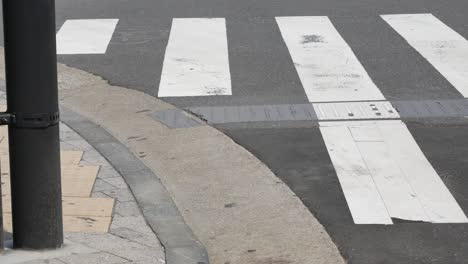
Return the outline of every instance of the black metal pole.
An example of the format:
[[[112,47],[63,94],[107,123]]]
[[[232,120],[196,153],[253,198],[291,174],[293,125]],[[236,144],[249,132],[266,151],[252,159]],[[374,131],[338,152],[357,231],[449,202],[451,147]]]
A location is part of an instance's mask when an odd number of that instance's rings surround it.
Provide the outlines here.
[[[58,123],[58,99],[55,30],[55,5],[54,0],[3,0],[4,31],[5,37],[5,53],[8,113],[13,114],[12,123],[9,127],[10,161],[13,226],[13,239],[14,247],[35,249],[54,248],[60,247],[63,243],[60,161],[59,128]]]
[[[4,248],[4,236],[3,231],[4,233],[3,226],[3,212],[2,195],[2,187],[0,182],[0,254],[3,252]],[[1,165],[2,165],[0,161],[0,176],[1,174]]]

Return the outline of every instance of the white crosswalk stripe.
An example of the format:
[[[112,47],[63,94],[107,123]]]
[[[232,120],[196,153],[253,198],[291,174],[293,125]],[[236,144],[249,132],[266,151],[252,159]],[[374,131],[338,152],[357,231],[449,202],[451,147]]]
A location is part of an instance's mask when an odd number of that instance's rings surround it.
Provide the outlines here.
[[[373,82],[365,70],[352,51],[336,30],[328,17],[318,16],[311,17],[276,17],[283,38],[286,43],[303,86],[310,102],[360,101],[367,100],[384,100],[384,97],[380,91]]]
[[[169,41],[166,51],[158,94],[159,97],[196,96],[225,95],[231,95],[231,82],[229,66],[227,38],[226,33],[226,26],[224,18],[178,18],[173,20]]]
[[[441,21],[431,14],[401,14],[397,15],[382,15],[382,18],[404,38],[444,76],[464,97],[468,97],[468,41]]]
[[[320,122],[320,129],[355,223],[360,224],[392,224],[392,218],[439,223],[456,223],[468,221],[465,215],[436,172],[427,160],[404,123],[400,121],[381,121],[352,121]],[[364,101],[385,100],[384,96],[373,82],[350,48],[337,31],[327,17],[278,17],[277,22],[287,45],[308,98],[313,103],[315,110],[321,114],[324,106],[333,109],[327,112],[336,112],[337,119],[357,119],[350,109],[362,107],[363,103],[356,105],[356,101]],[[391,113],[387,113],[398,119],[398,114],[389,107]],[[321,104],[324,102],[337,102],[331,106]],[[380,117],[371,115],[374,120]],[[340,108],[342,113],[337,113]]]
[[[106,53],[107,48],[117,25],[119,19],[81,19],[79,20],[67,20],[60,29],[56,36],[57,42],[57,54],[102,54]]]
[[[341,184],[354,220],[356,224],[392,224],[391,218],[395,218],[414,221],[423,221],[437,223],[460,223],[468,221],[462,210],[431,165],[427,160],[403,122],[399,121],[380,121],[371,121],[320,122],[320,129]]]
[[[321,124],[320,129],[328,150],[331,159],[338,177],[351,213],[356,224],[393,224],[388,212],[379,192],[376,187],[371,172],[369,171],[361,154],[353,139],[348,127],[341,121],[338,125],[332,126],[328,123]]]

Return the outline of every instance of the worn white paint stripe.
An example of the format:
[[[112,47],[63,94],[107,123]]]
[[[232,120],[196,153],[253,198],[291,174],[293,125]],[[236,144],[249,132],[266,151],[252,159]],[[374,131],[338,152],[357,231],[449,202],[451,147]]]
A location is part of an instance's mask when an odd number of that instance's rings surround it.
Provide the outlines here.
[[[353,219],[356,224],[392,224],[392,221],[387,211],[384,203],[379,193],[367,167],[363,160],[347,126],[321,126],[320,129],[342,188]]]
[[[405,174],[408,181],[411,185],[417,197],[420,201],[431,223],[460,223],[468,222],[468,220],[463,211],[458,204],[437,173],[428,161],[409,131],[403,124],[378,123],[383,136],[386,140],[389,151],[394,160]]]
[[[196,96],[225,95],[232,95],[230,74],[225,18],[177,18],[173,19],[171,31],[166,51],[158,94],[159,97]]]
[[[391,217],[408,220],[417,221],[428,221],[428,218],[411,186],[407,180],[405,175],[398,165],[393,159],[391,154],[378,126],[374,123],[362,125],[352,125],[348,126],[371,175]],[[404,128],[404,124],[397,124],[397,128]]]
[[[388,213],[381,213],[381,217],[389,217],[415,221],[425,221],[437,223],[459,223],[468,221],[460,207],[420,149],[404,123],[400,121],[379,121],[320,122],[320,128],[352,214],[362,215],[356,223],[367,223],[382,224],[381,220],[376,221],[375,211],[376,195],[369,197],[368,192],[377,192]],[[373,204],[368,216],[363,210],[369,208],[369,204]],[[374,185],[369,184],[371,178]],[[362,196],[357,195],[362,192]],[[351,180],[353,185],[349,184]]]
[[[362,101],[369,100],[384,100],[384,97],[369,76],[351,49],[340,35],[328,18],[323,16],[310,16],[308,17],[277,17],[276,19],[285,42],[289,50],[299,76],[308,98],[310,102]]]
[[[102,54],[106,53],[107,48],[117,25],[119,19],[84,19],[80,20],[67,20],[60,29],[56,36],[57,42],[57,54]]]
[[[412,46],[436,68],[464,97],[468,97],[468,41],[462,36],[431,14],[399,14],[397,15],[382,15],[382,18],[402,36]]]

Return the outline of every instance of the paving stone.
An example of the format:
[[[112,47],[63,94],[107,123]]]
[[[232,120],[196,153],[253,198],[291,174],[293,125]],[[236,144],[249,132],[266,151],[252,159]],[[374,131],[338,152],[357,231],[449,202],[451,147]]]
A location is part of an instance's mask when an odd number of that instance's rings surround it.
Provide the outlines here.
[[[65,136],[66,136],[69,137],[67,136],[74,137],[68,140],[77,140],[82,138],[77,134],[72,131],[60,131],[60,139],[63,141],[68,141],[62,137]]]
[[[107,178],[117,177],[121,178],[120,174],[112,168],[107,167],[103,165],[102,164],[100,170],[98,174],[98,178],[104,179]]]
[[[143,244],[149,247],[157,248],[161,248],[162,247],[160,241],[153,235],[146,235],[127,228],[120,227],[118,228],[113,228],[109,231],[113,234],[118,236],[138,243]]]
[[[117,199],[117,201],[125,202],[130,201],[134,201],[134,197],[133,196],[129,189],[117,189],[115,190],[111,190],[101,191],[105,194],[113,198]]]
[[[163,264],[165,263],[163,259],[157,259],[156,261],[155,259],[153,263],[156,264]],[[133,261],[130,263],[135,264],[147,264],[147,262],[141,261]]]
[[[75,133],[72,129],[63,123],[60,123],[59,126],[59,131],[62,132],[71,132]]]
[[[149,235],[154,234],[150,227],[148,226],[144,217],[140,215],[136,216],[118,216],[116,215],[113,219],[111,226],[111,230],[113,228],[124,227],[135,231],[144,234]]]
[[[66,142],[61,141],[60,143],[60,147],[62,151],[73,150],[75,150],[79,149],[77,147],[70,144]]]
[[[110,197],[103,193],[98,191],[93,191],[91,195],[91,197],[95,197],[106,198],[110,198]]]
[[[141,215],[141,212],[139,208],[137,203],[133,201],[125,202],[123,202],[117,201],[114,210],[114,212],[122,216],[137,216]]]
[[[155,258],[160,256],[155,249],[129,240],[109,233],[103,234],[77,233],[70,233],[66,235],[67,239],[80,243],[85,243],[89,247],[96,249],[100,251],[104,251],[118,256],[130,260],[148,260],[154,257]],[[143,253],[146,256],[142,256]]]
[[[129,261],[123,258],[119,257],[115,255],[104,252],[99,252],[101,253],[81,254],[72,255],[64,257],[61,257],[58,259],[68,264],[84,264],[82,263],[91,264],[110,264],[125,263],[129,263]]]
[[[114,190],[118,189],[118,188],[100,179],[96,179],[96,180],[93,187],[93,192],[98,192]]]
[[[108,197],[102,198],[78,197],[63,197],[63,215],[66,216],[78,216],[76,217],[85,216],[90,217],[94,216],[103,217],[111,217],[115,203],[114,199]]]
[[[80,140],[81,138],[80,136],[75,133],[69,132],[60,132],[60,140],[66,142],[70,140]]]
[[[68,167],[62,167],[63,176],[62,177],[62,194],[65,196],[72,196],[89,197],[92,191],[97,175],[98,170],[99,168],[95,166],[82,167],[76,166]]]
[[[83,160],[81,160],[79,164],[81,166],[96,166],[97,164],[87,161]],[[99,170],[100,172],[101,168],[101,166]]]
[[[108,232],[112,219],[111,217],[91,216],[66,216],[66,214],[63,218],[64,232],[75,232],[98,233],[104,233]]]
[[[165,263],[164,260],[164,252],[161,250],[155,250],[154,248],[146,247],[145,249],[125,250],[122,251],[118,253],[115,253],[120,256],[130,260],[134,263],[136,262],[148,264],[160,264]]]
[[[115,171],[114,167],[111,165],[106,161],[106,163],[101,165],[101,167],[113,170]],[[119,176],[121,175],[119,174],[118,174]]]
[[[56,259],[49,259],[51,260],[45,259],[47,260],[36,260],[24,262],[18,263],[21,264],[64,264],[66,263]]]
[[[77,140],[71,140],[65,141],[69,144],[74,146],[79,149],[84,151],[88,151],[93,150],[92,146],[88,143],[85,141],[81,139]]]
[[[60,136],[67,134],[73,134],[79,137],[75,138],[76,139],[81,139],[81,137],[79,135],[69,128],[65,126],[61,125],[60,126],[59,130]],[[62,141],[66,141],[64,140],[62,139]]]
[[[78,165],[81,160],[83,153],[84,152],[79,150],[67,151],[61,150],[61,163],[63,166]]]
[[[64,264],[56,258],[67,256],[74,254],[85,254],[96,253],[99,251],[92,248],[84,245],[84,243],[77,243],[65,238],[65,246],[59,249],[53,250],[40,250],[36,251],[28,250],[8,250],[8,253],[1,256],[0,259],[0,263],[23,263],[36,264],[34,263],[42,264],[46,263],[53,264]]]
[[[122,178],[123,177],[109,177],[111,178],[106,178],[102,180],[120,189],[127,189],[128,187],[126,183]]]
[[[89,162],[93,163],[97,165],[102,165],[107,163],[107,160],[103,157],[96,151],[94,149],[85,152],[82,159]]]

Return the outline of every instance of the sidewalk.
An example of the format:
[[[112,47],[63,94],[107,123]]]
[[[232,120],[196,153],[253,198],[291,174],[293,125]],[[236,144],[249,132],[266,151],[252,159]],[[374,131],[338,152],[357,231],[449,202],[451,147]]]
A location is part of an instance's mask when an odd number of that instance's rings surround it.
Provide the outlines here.
[[[128,187],[120,175],[99,153],[80,136],[62,122],[60,126],[61,146],[62,181],[65,241],[65,248],[54,251],[33,252],[7,249],[6,254],[0,257],[0,263],[4,264],[15,263],[114,263],[151,263],[160,264],[164,263],[164,251],[158,239],[146,223]],[[11,214],[8,167],[8,158],[7,129],[4,125],[0,130],[0,152],[2,160],[2,184],[5,228],[7,232],[11,232]],[[5,110],[4,92],[0,92],[0,106]],[[7,247],[11,245],[11,235],[7,235]]]
[[[209,256],[209,262],[213,264],[340,264],[344,262],[336,247],[322,226],[288,187],[254,156],[222,133],[198,119],[166,103],[140,92],[110,85],[100,77],[59,64],[60,101],[62,108],[62,120],[94,146],[120,172],[132,191],[148,223],[156,233],[165,248],[166,263],[170,264],[174,254],[187,260],[179,263],[198,264],[207,263],[196,259],[200,252],[200,247],[205,247]],[[80,234],[67,235],[67,239],[74,242],[97,245],[99,250],[106,251],[101,240],[118,247],[117,254],[122,250],[130,250],[127,242],[109,239],[113,234],[113,226],[120,217],[118,202],[110,233],[101,235]],[[118,156],[118,148],[130,150],[147,169],[123,169],[121,164],[132,158]],[[123,227],[147,234],[143,221],[133,221],[120,223]],[[128,192],[117,190],[113,198],[129,199]],[[98,177],[95,188],[114,184]],[[68,109],[82,117],[77,119],[68,115]],[[122,233],[116,234],[126,241],[131,240]],[[138,263],[159,263],[156,256],[151,262],[142,261]],[[155,180],[162,183],[165,187],[158,189]],[[163,198],[166,190],[172,199]],[[109,190],[98,190],[103,194],[109,195]],[[117,142],[108,139],[114,138],[123,147],[116,147]],[[163,252],[155,247],[152,252]],[[149,180],[153,181],[152,185],[145,184]],[[96,130],[106,131],[99,135]],[[174,202],[178,210],[171,207]],[[186,252],[196,252],[190,256]]]

